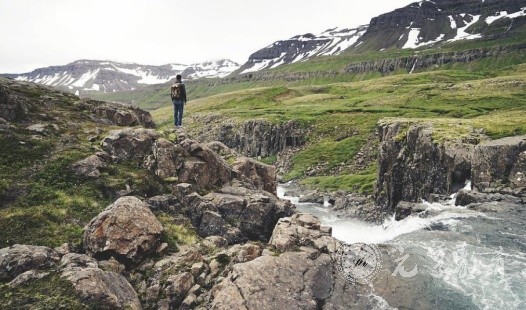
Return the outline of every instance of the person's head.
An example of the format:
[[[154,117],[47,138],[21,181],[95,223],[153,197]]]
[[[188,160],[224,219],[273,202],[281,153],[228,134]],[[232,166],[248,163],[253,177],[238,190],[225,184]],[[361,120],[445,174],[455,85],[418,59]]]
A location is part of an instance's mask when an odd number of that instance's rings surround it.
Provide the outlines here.
[[[182,76],[179,74],[176,75],[176,80],[179,81],[181,81],[182,80]]]

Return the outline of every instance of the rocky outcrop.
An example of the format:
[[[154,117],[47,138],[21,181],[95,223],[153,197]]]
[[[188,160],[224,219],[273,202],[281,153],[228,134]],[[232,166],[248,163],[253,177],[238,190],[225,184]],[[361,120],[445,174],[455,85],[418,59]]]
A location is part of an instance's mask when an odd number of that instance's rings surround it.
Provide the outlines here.
[[[332,232],[331,227],[321,227],[319,219],[309,214],[296,214],[290,217],[280,219],[275,227],[271,238],[269,244],[273,246],[278,250],[282,252],[295,250],[302,246],[310,246],[319,251],[329,252],[328,251],[334,252],[336,247],[335,240],[330,237]]]
[[[525,49],[525,45],[518,45],[509,47],[485,48],[471,50],[432,54],[428,55],[418,55],[407,57],[388,59],[381,59],[358,63],[352,63],[347,65],[343,70],[344,73],[351,74],[360,74],[372,72],[379,72],[384,75],[387,75],[402,70],[408,72],[415,70],[422,70],[436,66],[442,66],[447,64],[460,63],[467,63],[487,58],[496,57],[504,57],[508,54]]]
[[[146,128],[155,128],[155,123],[150,113],[137,107],[130,105],[126,105],[118,103],[110,103],[88,99],[78,105],[86,104],[90,109],[90,111],[95,120],[108,120],[119,126],[142,126]]]
[[[60,255],[54,250],[50,248],[42,246],[22,245],[17,244],[7,248],[0,249],[0,280],[12,279],[27,271],[34,270],[45,270],[55,268],[60,259]]]
[[[225,186],[217,192],[212,192],[204,196],[194,192],[190,193],[184,190],[178,190],[185,184],[179,184],[174,189],[173,203],[158,203],[157,207],[169,213],[180,213],[185,215],[189,218],[201,237],[215,236],[219,235],[225,238],[229,244],[238,243],[248,240],[268,241],[276,224],[280,218],[292,215],[294,207],[287,201],[280,200],[275,196],[265,191],[239,187]]]
[[[210,141],[218,140],[241,154],[251,157],[266,157],[277,154],[287,149],[294,148],[301,146],[306,142],[306,129],[301,127],[296,121],[290,121],[279,124],[273,124],[266,120],[257,119],[246,121],[240,124],[232,123],[222,123],[216,127],[213,122],[203,121],[204,127],[198,134],[201,140]]]
[[[239,157],[233,165],[233,168],[239,172],[243,176],[250,181],[251,184],[257,189],[261,189],[271,193],[275,194],[277,185],[276,170],[275,166],[267,165],[258,161],[249,158],[243,157]]]
[[[62,277],[71,282],[73,286],[84,302],[101,309],[135,309],[133,310],[143,309],[136,292],[124,276],[117,273],[104,271],[98,268],[68,268],[63,272]]]
[[[332,266],[332,261],[329,255],[323,254],[312,260],[308,252],[287,252],[277,257],[269,256],[262,256],[247,263],[234,265],[231,275],[213,289],[212,294],[213,298],[212,309],[280,309],[285,305],[291,309],[320,309],[324,300],[330,296],[335,275]]]
[[[516,136],[490,141],[477,145],[474,150],[472,176],[473,188],[483,191],[489,188],[499,188],[508,187],[512,190],[526,187],[526,136]]]
[[[159,245],[160,238],[163,231],[162,225],[153,214],[145,203],[134,197],[121,197],[96,217],[85,227],[84,238],[84,247],[87,253],[99,259],[106,258],[113,256],[118,260],[126,265],[135,264],[139,262],[147,255],[154,253]]]
[[[422,199],[427,199],[430,194],[450,194],[462,188],[471,175],[471,163],[474,145],[469,143],[457,141],[439,143],[433,140],[433,126],[429,124],[417,124],[394,122],[379,125],[379,129],[381,142],[379,156],[379,173],[375,193],[375,198],[378,205],[391,212],[400,201],[417,202]]]

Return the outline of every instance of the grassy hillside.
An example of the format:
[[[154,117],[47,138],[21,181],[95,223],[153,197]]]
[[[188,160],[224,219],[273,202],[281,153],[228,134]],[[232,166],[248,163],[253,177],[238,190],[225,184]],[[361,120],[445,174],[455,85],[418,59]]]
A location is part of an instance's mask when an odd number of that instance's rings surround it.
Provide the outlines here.
[[[335,168],[348,166],[364,146],[377,141],[374,135],[376,124],[382,119],[391,117],[433,122],[437,128],[437,139],[456,137],[475,129],[483,129],[487,135],[493,138],[526,133],[526,63],[518,64],[519,59],[505,59],[501,64],[501,69],[493,69],[497,62],[486,60],[461,66],[457,65],[448,67],[444,70],[391,76],[353,82],[331,83],[323,85],[262,87],[216,95],[192,101],[187,105],[186,115],[190,131],[200,126],[202,116],[212,113],[218,117],[218,123],[223,119],[247,120],[261,117],[276,123],[294,119],[310,129],[307,146],[292,159],[294,168],[286,174],[285,179],[302,179],[304,183],[323,188],[355,190],[370,194],[375,178],[376,169],[374,163],[362,171],[342,172]],[[152,112],[155,120],[162,127],[169,128],[172,123],[172,107],[168,106]],[[306,176],[313,166],[320,166],[315,176]],[[513,65],[505,66],[509,60]]]
[[[508,37],[492,40],[486,40],[460,41],[444,44],[434,48],[424,47],[415,50],[411,49],[392,49],[380,51],[375,51],[360,49],[349,51],[341,55],[318,57],[305,62],[283,65],[261,73],[253,73],[257,75],[263,74],[272,78],[262,79],[242,79],[234,80],[206,79],[187,82],[187,88],[192,100],[223,93],[259,87],[289,86],[293,87],[311,85],[323,85],[331,83],[359,81],[379,78],[383,75],[379,72],[369,72],[358,74],[342,74],[341,70],[350,64],[375,61],[387,59],[396,59],[418,55],[422,56],[443,53],[521,45],[526,44],[526,27],[521,27]],[[146,109],[151,110],[170,105],[169,92],[169,85],[159,84],[161,85],[149,85],[133,91],[110,93],[91,93],[89,96],[95,99],[132,103]],[[425,70],[429,71],[447,69],[454,69],[478,71],[490,71],[499,69],[505,66],[526,62],[526,56],[522,49],[498,59],[490,58],[484,61],[475,62],[469,65],[461,64],[451,64],[445,67],[438,68],[434,67]],[[286,77],[300,73],[319,75],[308,78],[298,79],[290,79]],[[404,71],[391,73],[394,74],[408,74]]]

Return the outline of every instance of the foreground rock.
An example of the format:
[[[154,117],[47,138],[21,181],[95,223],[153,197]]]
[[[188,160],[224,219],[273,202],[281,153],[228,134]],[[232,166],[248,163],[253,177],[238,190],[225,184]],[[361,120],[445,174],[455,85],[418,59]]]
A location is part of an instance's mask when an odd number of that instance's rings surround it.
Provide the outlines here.
[[[113,256],[122,263],[128,265],[138,263],[146,256],[152,253],[157,249],[163,229],[161,224],[146,204],[137,198],[133,197],[121,197],[96,217],[86,226],[84,234],[84,246],[87,253],[99,259],[106,258]]]
[[[60,259],[59,254],[54,250],[48,247],[27,245],[18,245],[18,244],[11,247],[0,249],[0,280],[12,279],[27,271],[34,270],[43,270],[50,269],[56,266]]]
[[[281,200],[266,191],[249,189],[242,187],[225,186],[217,192],[212,192],[204,196],[190,190],[190,184],[178,184],[174,189],[174,195],[170,197],[154,197],[149,200],[155,207],[172,214],[182,214],[189,218],[201,237],[216,236],[223,236],[229,244],[239,243],[250,240],[268,241],[276,224],[280,218],[292,215],[294,208],[290,202]]]
[[[117,273],[104,271],[98,268],[68,268],[61,276],[71,282],[75,289],[79,294],[83,301],[96,307],[102,309],[142,309],[139,299],[136,292],[127,280],[121,275]]]

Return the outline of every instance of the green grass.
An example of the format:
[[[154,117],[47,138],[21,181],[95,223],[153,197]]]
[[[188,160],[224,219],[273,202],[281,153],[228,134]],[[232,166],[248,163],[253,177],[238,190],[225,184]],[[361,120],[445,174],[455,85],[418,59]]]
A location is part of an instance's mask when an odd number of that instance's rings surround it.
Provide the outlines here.
[[[15,288],[10,288],[6,285],[0,285],[0,308],[4,310],[35,309],[51,310],[60,309],[69,309],[73,310],[82,309],[97,309],[97,306],[88,306],[81,302],[77,296],[72,284],[66,280],[60,278],[57,273],[52,273],[40,279],[32,280]]]
[[[327,191],[345,190],[345,191],[369,195],[373,193],[374,186],[376,182],[377,172],[377,166],[376,164],[359,173],[350,175],[324,176],[309,177],[302,179],[300,183],[308,188],[319,189]]]
[[[292,158],[292,169],[284,176],[285,180],[306,178],[309,170],[318,166],[320,178],[308,182],[326,188],[354,188],[364,192],[370,192],[372,174],[360,172],[354,175],[328,175],[335,167],[348,164],[373,135],[380,120],[388,118],[413,122],[432,122],[435,129],[434,136],[438,142],[469,135],[474,129],[481,129],[492,138],[526,133],[526,64],[509,65],[506,60],[499,69],[480,71],[471,69],[488,66],[485,60],[481,63],[472,63],[463,67],[455,66],[451,69],[390,76],[354,82],[330,83],[324,85],[261,87],[216,95],[192,101],[187,107],[186,115],[188,130],[195,133],[201,128],[203,119],[214,114],[213,122],[220,123],[225,119],[237,123],[256,118],[265,119],[274,123],[295,120],[309,130],[306,147]],[[161,128],[170,127],[172,120],[172,106],[153,111],[152,115]]]

